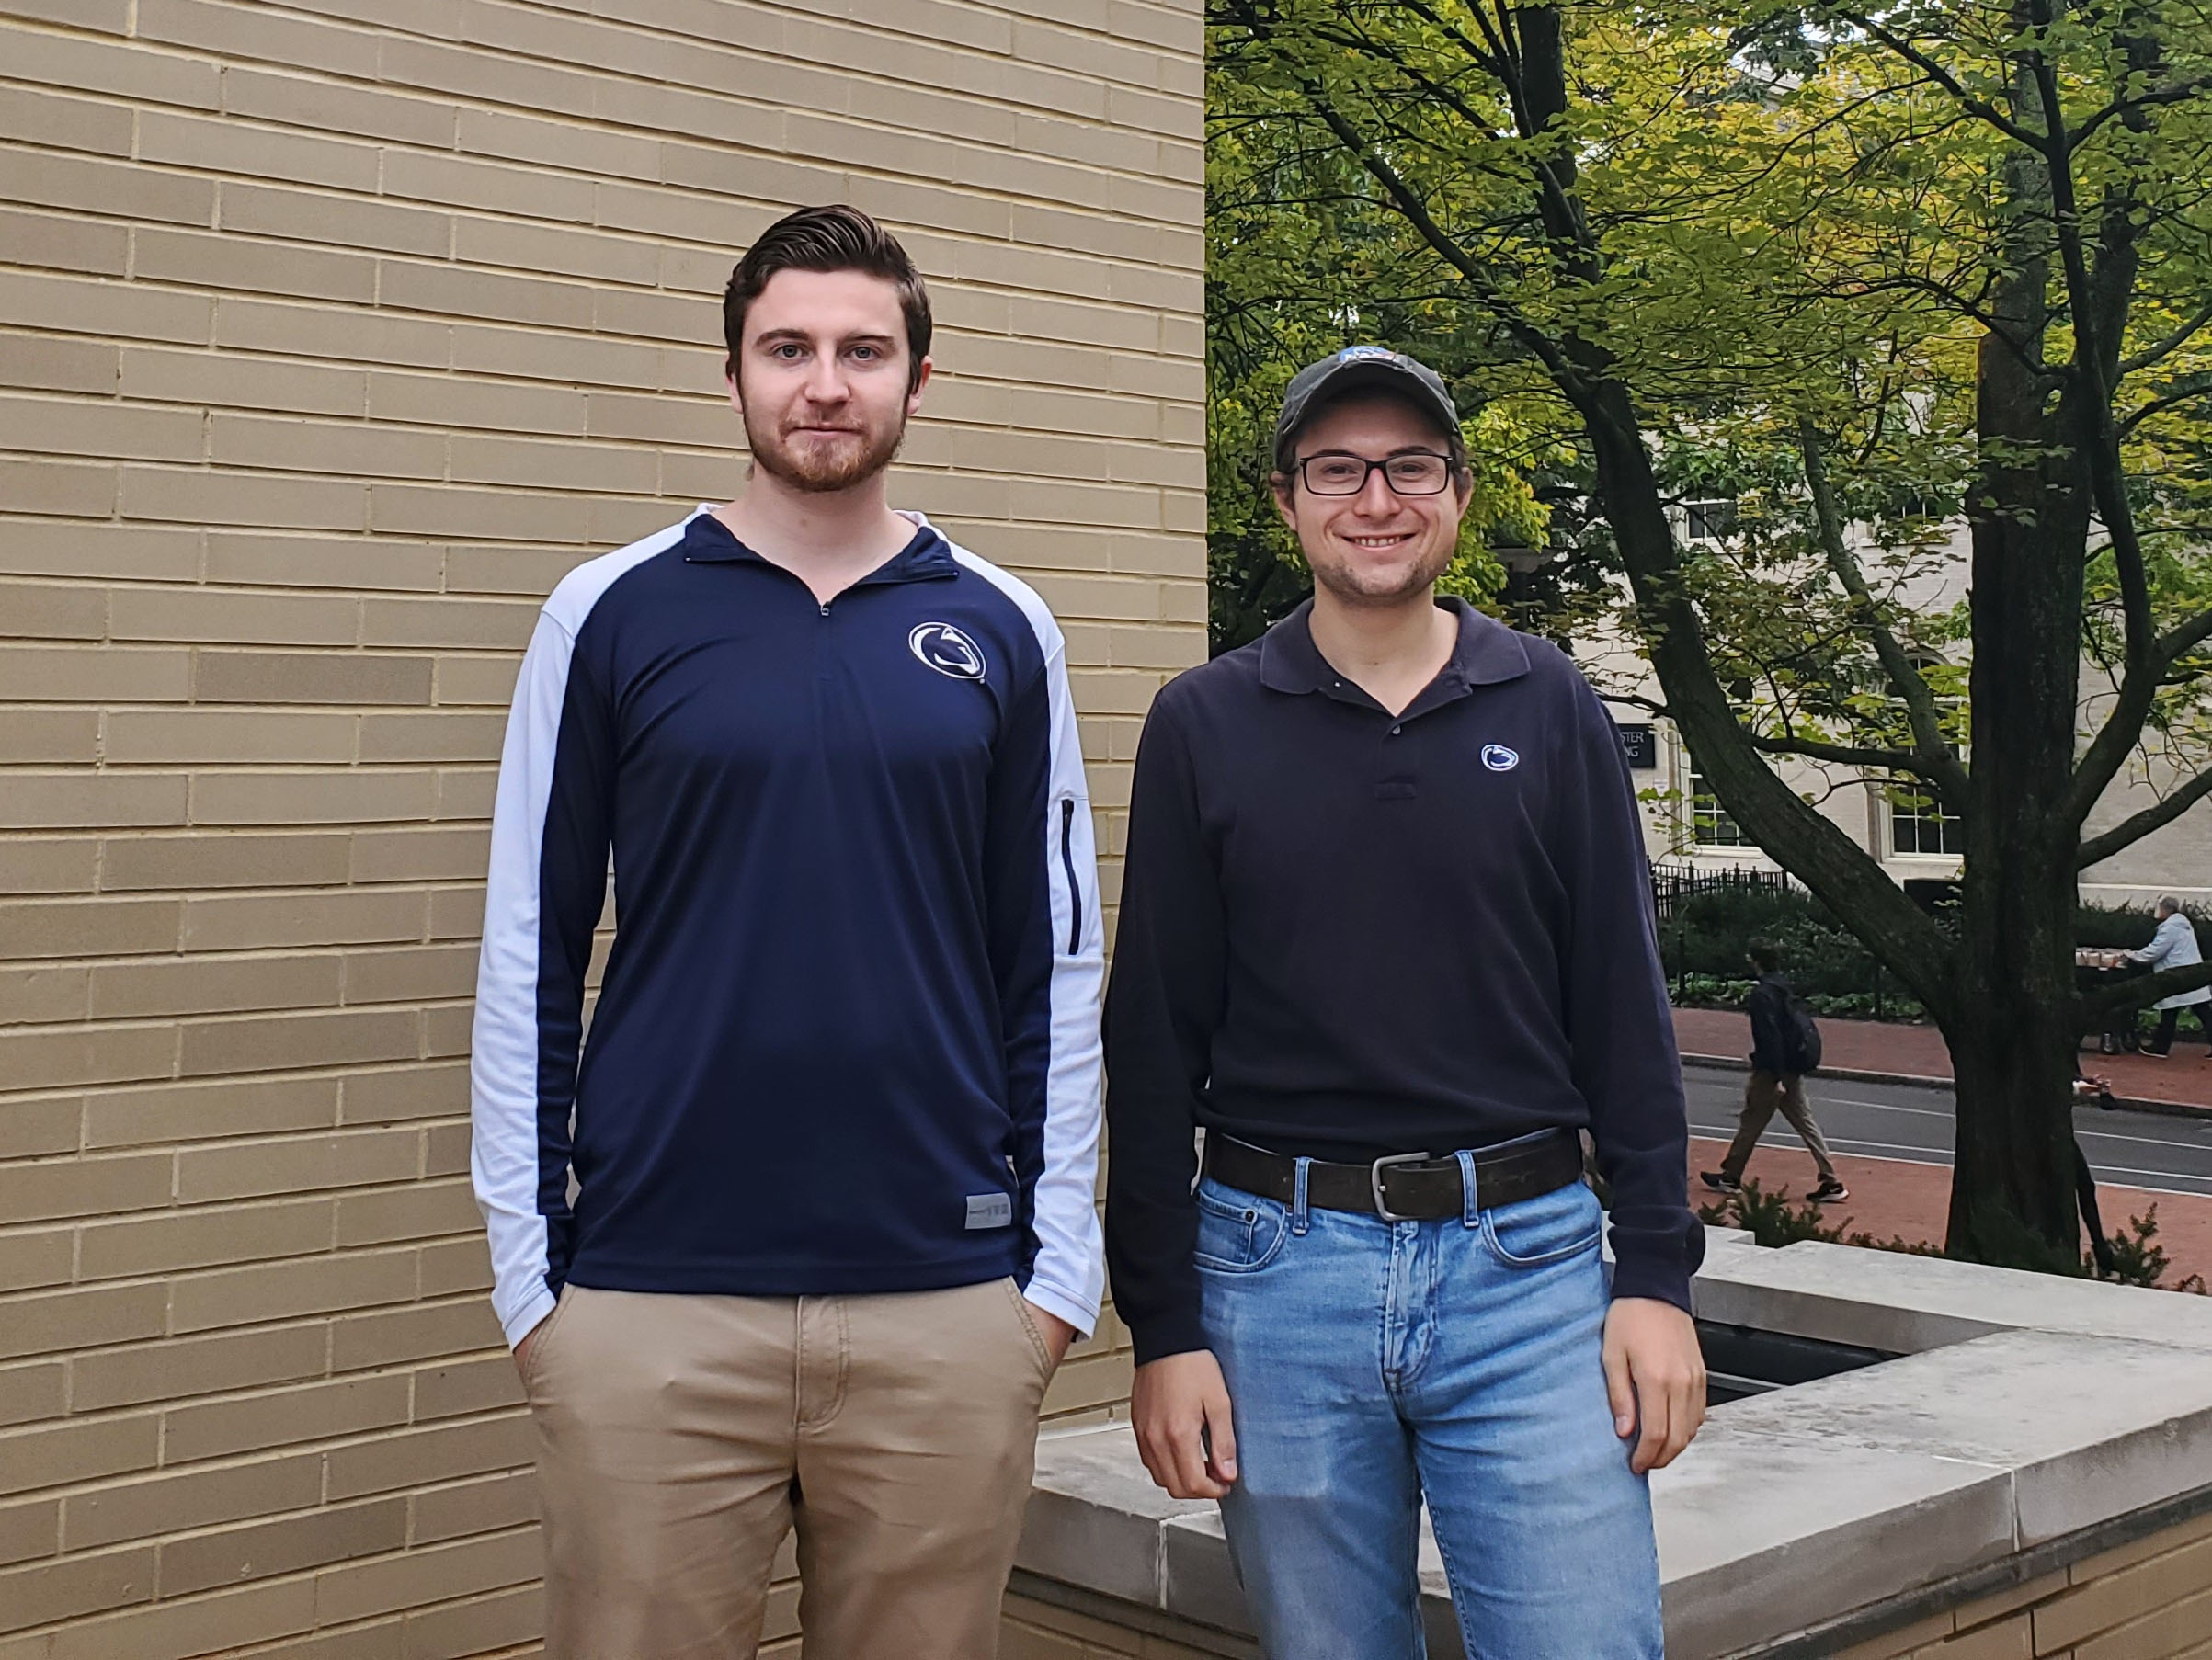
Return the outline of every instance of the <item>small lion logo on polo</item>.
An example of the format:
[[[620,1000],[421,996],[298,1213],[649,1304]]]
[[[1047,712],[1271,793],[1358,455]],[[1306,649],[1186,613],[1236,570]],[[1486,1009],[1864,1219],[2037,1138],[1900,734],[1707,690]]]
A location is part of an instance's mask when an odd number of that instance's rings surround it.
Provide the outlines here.
[[[1480,753],[1483,766],[1495,772],[1504,772],[1511,770],[1519,765],[1521,757],[1515,750],[1501,745],[1490,744],[1485,745]]]
[[[911,652],[922,664],[950,677],[978,681],[986,677],[985,657],[976,642],[962,630],[947,622],[933,621],[919,624],[910,631],[908,642]]]

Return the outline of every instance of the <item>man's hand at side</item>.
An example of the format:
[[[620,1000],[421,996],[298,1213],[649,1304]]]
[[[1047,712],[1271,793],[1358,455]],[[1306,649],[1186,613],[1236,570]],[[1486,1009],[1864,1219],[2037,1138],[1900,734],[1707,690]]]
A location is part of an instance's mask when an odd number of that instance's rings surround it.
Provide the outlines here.
[[[1230,1400],[1218,1362],[1211,1351],[1201,1349],[1169,1356],[1136,1368],[1132,1397],[1133,1422],[1143,1461],[1156,1483],[1176,1498],[1221,1498],[1237,1475]]]
[[[1692,1317],[1672,1304],[1652,1299],[1623,1298],[1612,1302],[1603,1330],[1602,1366],[1617,1435],[1635,1438],[1630,1465],[1638,1475],[1668,1465],[1687,1447],[1704,1421],[1706,1373]]]

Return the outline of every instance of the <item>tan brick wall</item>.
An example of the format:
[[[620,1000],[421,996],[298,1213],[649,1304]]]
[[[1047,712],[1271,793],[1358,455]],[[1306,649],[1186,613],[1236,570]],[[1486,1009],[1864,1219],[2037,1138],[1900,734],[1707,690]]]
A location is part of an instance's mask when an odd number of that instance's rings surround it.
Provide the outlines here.
[[[717,292],[739,247],[791,205],[845,198],[886,218],[932,279],[941,373],[904,460],[896,496],[1035,582],[1065,622],[1105,848],[1115,850],[1137,720],[1164,673],[1203,654],[1199,51],[1197,0],[850,0],[835,7],[746,0],[0,0],[0,1660],[145,1660],[213,1653],[371,1660],[531,1652],[538,1616],[526,1427],[485,1300],[485,1260],[466,1182],[465,1041],[494,763],[514,667],[537,601],[569,566],[738,488],[737,426],[720,400]],[[1127,1363],[1112,1324],[1055,1384],[1055,1412],[1098,1410],[1122,1393]]]
[[[1258,1646],[1249,1641],[1154,1617],[1157,1631],[1139,1631],[1014,1593],[1007,1598],[998,1660],[1258,1660]]]
[[[2089,1557],[2003,1593],[1962,1606],[1848,1651],[1841,1660],[2212,1660],[2212,1515],[2205,1515],[2126,1545]]]
[[[2206,1515],[2046,1574],[2011,1589],[1960,1604],[1864,1643],[1832,1651],[1839,1660],[2212,1660],[2212,1515]],[[1000,1660],[1193,1660],[1255,1655],[1258,1650],[1242,1639],[1168,1620],[1151,1610],[1131,1609],[1123,1624],[1102,1602],[1100,1615],[1082,1615],[1018,1593],[1008,1597]],[[1713,1660],[1703,1653],[1679,1656],[1677,1660]]]

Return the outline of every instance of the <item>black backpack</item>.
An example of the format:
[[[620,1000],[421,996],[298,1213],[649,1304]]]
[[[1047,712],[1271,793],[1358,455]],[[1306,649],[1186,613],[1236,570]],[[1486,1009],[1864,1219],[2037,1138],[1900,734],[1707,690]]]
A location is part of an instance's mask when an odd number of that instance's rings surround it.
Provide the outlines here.
[[[1805,1001],[1794,992],[1785,994],[1785,1013],[1784,1037],[1784,1061],[1788,1071],[1797,1076],[1818,1072],[1822,1057],[1822,1038],[1815,1018]]]

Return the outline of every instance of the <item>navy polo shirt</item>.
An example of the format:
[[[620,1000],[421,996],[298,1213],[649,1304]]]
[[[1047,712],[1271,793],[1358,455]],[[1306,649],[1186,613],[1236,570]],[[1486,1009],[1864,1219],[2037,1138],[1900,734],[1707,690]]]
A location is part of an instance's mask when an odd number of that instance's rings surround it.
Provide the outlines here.
[[[1614,722],[1566,654],[1450,599],[1460,631],[1452,659],[1396,718],[1321,657],[1304,606],[1259,641],[1179,677],[1154,703],[1137,756],[1120,925],[1108,1000],[1109,1260],[1117,1308],[1133,1331],[1139,1362],[1203,1346],[1194,1267],[1194,1124],[1285,1154],[1340,1161],[1476,1148],[1553,1126],[1591,1131],[1612,1195],[1616,1295],[1657,1297],[1686,1308],[1704,1235],[1687,1203],[1685,1107],[1636,803]]]

